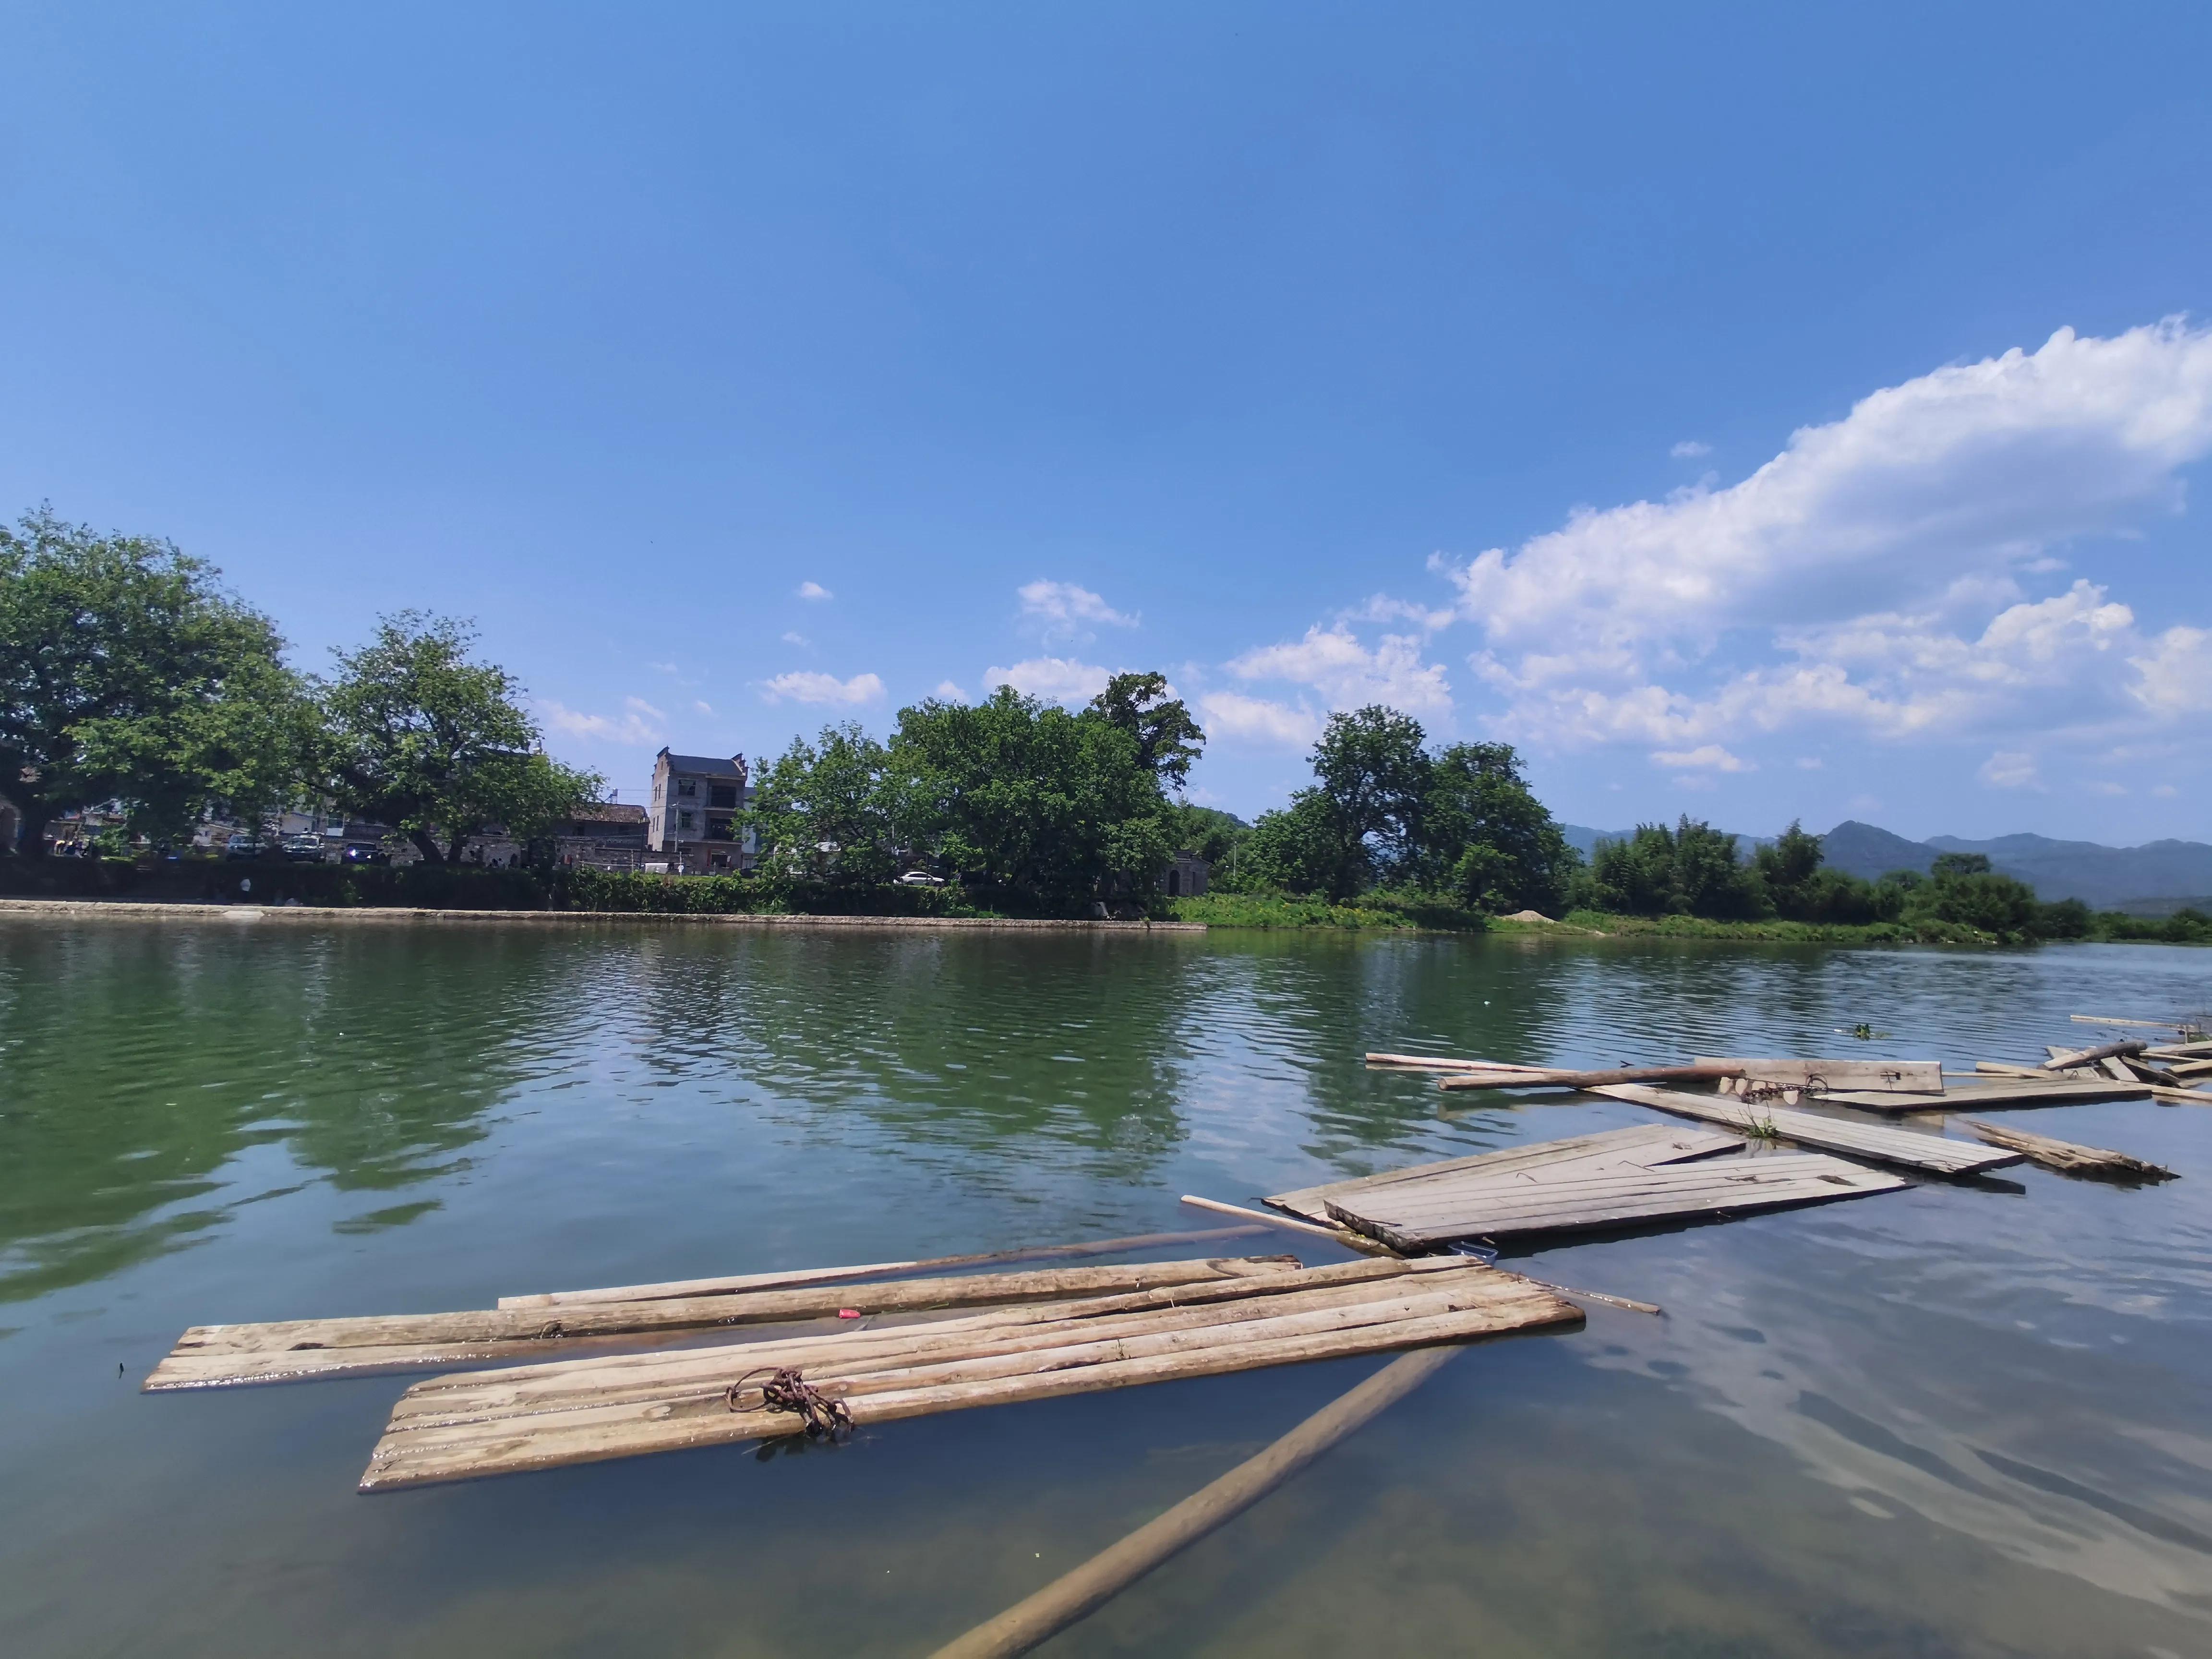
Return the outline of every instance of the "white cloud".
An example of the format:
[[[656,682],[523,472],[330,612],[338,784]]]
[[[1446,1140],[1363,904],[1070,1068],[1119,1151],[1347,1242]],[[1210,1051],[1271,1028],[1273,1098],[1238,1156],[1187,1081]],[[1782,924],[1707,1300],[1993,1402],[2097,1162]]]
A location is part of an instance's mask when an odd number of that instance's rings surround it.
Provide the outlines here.
[[[965,704],[974,701],[956,682],[947,679],[939,683],[933,695],[942,700]]]
[[[1799,769],[1811,770],[1823,769],[1825,764],[1824,760],[1818,757],[1800,757],[1795,763]]]
[[[1115,611],[1098,594],[1077,585],[1039,579],[1018,589],[1022,618],[1037,626],[1043,641],[1088,639],[1093,636],[1085,624],[1102,624],[1128,628],[1139,625],[1139,617]]]
[[[779,675],[762,683],[764,700],[771,703],[785,700],[814,705],[860,705],[879,701],[884,695],[884,684],[875,673],[865,673],[841,681],[833,675],[819,672],[799,671]]]
[[[834,593],[812,580],[803,581],[796,590],[796,596],[807,601],[826,601],[834,599]]]
[[[1991,754],[1977,773],[1981,781],[1994,787],[2008,788],[2040,787],[2038,765],[2034,755],[2024,750],[2003,750]]]
[[[1669,453],[1672,457],[1677,459],[1694,459],[1705,457],[1711,453],[1712,447],[1710,443],[1694,440],[1686,440],[1673,444]]]
[[[652,746],[664,741],[664,734],[642,717],[648,714],[658,720],[665,716],[639,698],[626,698],[628,711],[620,720],[572,709],[554,700],[537,700],[533,704],[550,729],[570,736],[603,739],[618,744]]]
[[[811,642],[809,639],[794,630],[787,630],[781,635],[781,641],[799,647],[809,647]]]
[[[1315,625],[1300,641],[1249,650],[1227,665],[1231,672],[1247,681],[1276,680],[1309,686],[1319,692],[1334,711],[1380,702],[1412,714],[1449,714],[1453,703],[1443,665],[1422,662],[1420,641],[1414,636],[1385,635],[1371,651],[1341,623],[1326,630]]]
[[[704,716],[713,717],[714,712],[711,706],[702,700],[695,700],[693,705],[694,711]]]
[[[1223,691],[1205,693],[1198,699],[1203,726],[1210,738],[1223,737],[1304,748],[1318,739],[1323,723],[1321,718],[1310,711],[1233,692]]]
[[[1683,747],[1820,722],[1881,738],[2119,731],[2212,707],[2212,654],[2199,630],[2179,629],[2145,640],[2130,608],[2086,580],[2039,598],[2021,583],[2051,573],[2054,549],[2081,537],[2133,533],[2182,506],[2182,467],[2212,452],[2212,333],[2170,322],[2101,340],[2061,331],[2038,350],[1948,368],[1866,398],[1839,422],[1797,432],[1782,454],[1735,486],[1684,489],[1663,501],[1575,513],[1560,529],[1450,568],[1461,614],[1487,636],[1469,665],[1504,704],[1494,723],[1503,734],[1565,744],[1625,740]]]
[[[1650,757],[1655,763],[1674,768],[1693,768],[1728,773],[1738,773],[1758,769],[1717,744],[1708,744],[1689,750],[1663,750],[1656,752]]]
[[[672,675],[677,674],[679,671],[678,665],[673,662],[654,662],[647,665],[658,672]]]
[[[986,669],[983,682],[988,688],[1006,684],[1023,694],[1064,703],[1086,702],[1103,690],[1111,674],[1106,668],[1072,659],[1048,656],[1018,662],[1008,667],[993,666]]]

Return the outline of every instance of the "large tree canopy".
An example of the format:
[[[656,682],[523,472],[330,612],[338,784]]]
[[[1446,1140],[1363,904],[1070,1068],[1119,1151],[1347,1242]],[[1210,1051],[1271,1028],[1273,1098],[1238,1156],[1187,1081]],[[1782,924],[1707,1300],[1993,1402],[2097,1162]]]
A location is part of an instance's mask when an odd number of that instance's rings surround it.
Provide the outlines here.
[[[1187,782],[1189,768],[1203,751],[1206,736],[1182,700],[1170,698],[1167,677],[1157,672],[1121,673],[1112,676],[1104,690],[1090,703],[1088,711],[1130,735],[1135,742],[1139,763],[1157,775],[1164,786],[1180,791]]]
[[[1521,773],[1519,757],[1510,744],[1462,743],[1444,748],[1431,763],[1417,861],[1430,887],[1449,892],[1467,907],[1501,915],[1529,908],[1556,915],[1580,859],[1548,811],[1536,799]]]
[[[845,886],[885,881],[897,872],[895,839],[889,816],[885,781],[886,750],[856,723],[824,727],[815,744],[795,738],[787,752],[763,770],[754,785],[750,821],[756,832],[759,858],[770,869],[781,874],[816,876]]]
[[[96,534],[40,510],[0,533],[0,793],[18,809],[21,851],[40,856],[46,825],[58,814],[116,799],[125,805],[135,827],[156,834],[181,834],[211,804],[252,814],[279,804],[296,780],[305,729],[299,684],[281,661],[282,641],[270,621],[218,587],[215,568],[161,540]]]
[[[902,711],[888,748],[887,781],[894,823],[906,845],[962,874],[971,885],[1006,891],[1048,908],[1069,908],[1095,896],[1149,890],[1174,853],[1175,823],[1153,765],[1146,763],[1137,736],[1093,707],[1078,715],[1001,686],[988,701],[972,706],[933,699]]]
[[[385,823],[409,836],[428,863],[456,860],[468,838],[496,823],[519,840],[540,839],[556,823],[601,796],[605,784],[596,774],[568,769],[536,750],[539,732],[518,701],[520,690],[503,669],[469,659],[474,635],[457,621],[409,611],[381,619],[375,640],[357,652],[337,653],[337,675],[320,690],[323,726],[319,769],[326,791],[349,813]]]

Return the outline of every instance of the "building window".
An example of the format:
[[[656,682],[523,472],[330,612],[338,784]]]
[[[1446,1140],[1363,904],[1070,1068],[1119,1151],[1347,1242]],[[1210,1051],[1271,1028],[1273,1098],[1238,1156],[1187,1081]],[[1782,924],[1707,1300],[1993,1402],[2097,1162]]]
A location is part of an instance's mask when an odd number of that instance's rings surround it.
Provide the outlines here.
[[[690,810],[683,810],[678,812],[678,830],[690,830],[695,827],[695,815]]]
[[[677,793],[680,798],[696,798],[696,779],[683,778],[677,781]]]
[[[731,785],[716,785],[710,786],[708,805],[713,808],[732,809],[738,805],[736,786]]]

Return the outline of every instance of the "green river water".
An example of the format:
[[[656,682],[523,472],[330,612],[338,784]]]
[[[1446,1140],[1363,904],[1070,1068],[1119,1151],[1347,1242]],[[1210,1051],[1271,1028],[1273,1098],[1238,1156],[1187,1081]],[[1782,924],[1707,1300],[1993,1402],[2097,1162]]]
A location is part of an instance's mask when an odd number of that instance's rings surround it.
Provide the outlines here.
[[[1362,1051],[1421,1046],[1512,1060],[1612,1061],[1732,1052],[2039,1059],[2075,1012],[2170,1014],[2212,1004],[2212,955],[2144,946],[1977,952],[1452,938],[808,931],[707,926],[437,925],[43,918],[0,917],[0,1654],[918,1656],[1036,1588],[1245,1457],[1378,1364],[1350,1360],[892,1424],[833,1448],[713,1449],[364,1498],[353,1488],[404,1376],[143,1397],[137,1384],[188,1323],[479,1307],[512,1292],[1005,1248],[1212,1224],[1177,1194],[1228,1199],[1650,1117],[1626,1104],[1489,1104],[1453,1118],[1425,1079],[1366,1071]],[[1506,1265],[1666,1305],[1663,1320],[1593,1307],[1585,1331],[1483,1345],[1301,1477],[1043,1650],[1053,1655],[2200,1656],[2212,1653],[2212,1109],[2129,1103],[2011,1115],[2015,1123],[2169,1164],[2182,1179],[2135,1190],[2024,1169],[1759,1218],[1557,1245]],[[1340,1260],[1332,1245],[1281,1237],[1230,1246]]]

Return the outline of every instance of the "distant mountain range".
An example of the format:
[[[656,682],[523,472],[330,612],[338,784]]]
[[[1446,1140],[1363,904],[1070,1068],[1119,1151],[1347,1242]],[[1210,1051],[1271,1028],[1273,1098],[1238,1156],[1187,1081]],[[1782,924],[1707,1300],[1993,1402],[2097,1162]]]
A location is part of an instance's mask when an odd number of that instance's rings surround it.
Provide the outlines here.
[[[1893,870],[1911,869],[1925,873],[1940,852],[1980,853],[1990,856],[1994,869],[2030,884],[2046,902],[2074,896],[2100,909],[2117,908],[2144,915],[2167,915],[2190,902],[2212,911],[2212,844],[2164,839],[2130,848],[2021,833],[1978,841],[1940,835],[1917,842],[1873,825],[1847,819],[1823,837],[1826,864],[1869,880]],[[1630,832],[1562,825],[1566,838],[1588,857],[1599,839],[1626,839]],[[1739,846],[1747,850],[1772,838],[1738,836]]]

